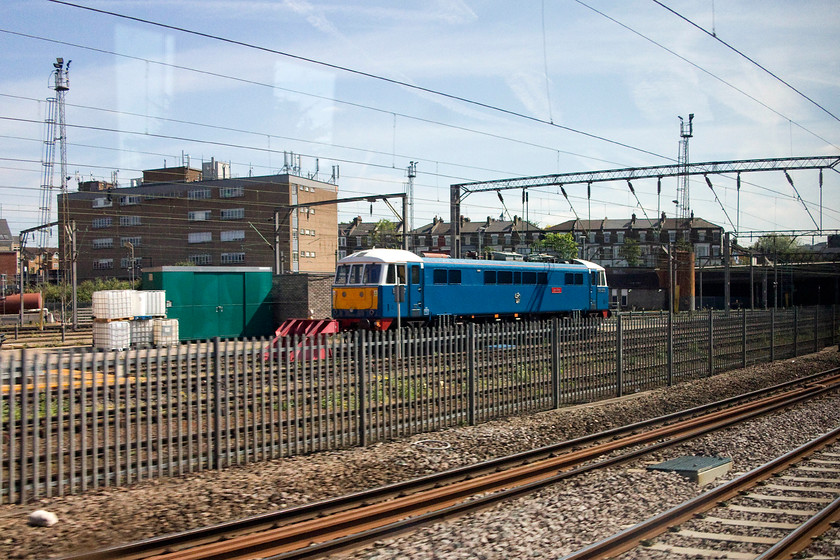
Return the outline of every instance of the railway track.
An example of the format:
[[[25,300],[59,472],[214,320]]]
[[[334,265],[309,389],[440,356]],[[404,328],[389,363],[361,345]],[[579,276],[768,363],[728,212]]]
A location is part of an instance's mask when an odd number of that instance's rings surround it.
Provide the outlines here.
[[[220,525],[67,557],[66,560],[90,560],[154,558],[160,560],[274,558],[283,559],[312,557],[398,533],[438,519],[455,516],[525,494],[583,472],[621,463],[659,449],[819,396],[840,387],[840,372],[831,369],[818,381],[795,387],[791,383],[663,417],[527,452],[350,495]]]
[[[648,520],[566,556],[561,560],[589,560],[613,557],[640,546],[667,554],[752,560],[777,560],[794,558],[840,518],[840,427],[788,453],[733,480]]]

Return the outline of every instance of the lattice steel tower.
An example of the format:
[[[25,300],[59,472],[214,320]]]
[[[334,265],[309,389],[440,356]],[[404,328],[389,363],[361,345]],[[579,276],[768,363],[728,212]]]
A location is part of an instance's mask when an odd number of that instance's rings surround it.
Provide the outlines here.
[[[688,124],[680,116],[680,147],[678,157],[678,165],[681,172],[678,177],[677,192],[678,209],[677,207],[678,218],[684,219],[688,219],[691,213],[690,208],[689,181],[688,169],[689,157],[689,140],[693,134],[693,126],[692,122],[694,117],[693,113],[689,115]]]
[[[53,88],[57,95],[47,99],[45,122],[45,137],[42,163],[43,169],[40,202],[40,225],[51,223],[53,192],[54,188],[55,144],[59,142],[60,150],[61,192],[66,195],[67,185],[66,130],[65,117],[65,95],[69,88],[69,60],[65,66],[63,58],[57,58],[53,66],[54,84]],[[52,228],[39,229],[38,245],[42,248],[48,246]]]

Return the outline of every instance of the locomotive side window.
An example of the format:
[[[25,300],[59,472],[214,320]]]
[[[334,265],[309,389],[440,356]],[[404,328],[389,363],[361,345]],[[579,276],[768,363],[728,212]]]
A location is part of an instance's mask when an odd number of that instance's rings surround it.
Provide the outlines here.
[[[574,284],[577,285],[583,285],[583,274],[581,273],[575,273],[574,276]]]
[[[516,284],[522,284],[522,273],[519,271],[514,271],[513,274],[513,283]]]
[[[387,267],[387,271],[385,283],[393,285],[398,283],[404,286],[406,276],[405,269],[405,265],[389,264]]]
[[[367,264],[364,271],[363,284],[379,284],[380,282],[382,270],[382,265],[378,264]]]
[[[568,285],[573,285],[574,283],[574,274],[572,273],[565,273],[565,284]]]
[[[496,284],[496,271],[494,271],[488,270],[484,272],[484,283],[487,284]]]
[[[498,271],[497,275],[498,283],[501,284],[511,284],[513,279],[512,271]]]
[[[434,284],[447,284],[447,269],[435,269],[433,272],[433,280]]]
[[[420,284],[420,267],[418,266],[413,266],[411,269],[411,283],[416,286]]]
[[[538,272],[537,275],[537,283],[541,285],[547,285],[548,283],[548,276],[547,272]]]
[[[449,271],[448,284],[461,284],[461,270],[456,269]]]
[[[537,276],[536,272],[531,272],[527,271],[522,273],[522,283],[532,285],[537,283]]]

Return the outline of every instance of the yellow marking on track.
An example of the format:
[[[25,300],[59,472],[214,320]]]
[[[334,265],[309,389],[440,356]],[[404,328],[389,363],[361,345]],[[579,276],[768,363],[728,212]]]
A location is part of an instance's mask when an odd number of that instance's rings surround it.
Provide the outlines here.
[[[49,375],[56,376],[60,375],[64,378],[60,381],[19,384],[6,384],[0,385],[0,393],[6,394],[26,392],[31,392],[35,390],[44,391],[51,389],[58,389],[60,385],[65,389],[77,389],[95,386],[102,388],[114,385],[126,385],[145,381],[145,378],[139,378],[132,376],[124,376],[118,377],[113,374],[83,372],[78,370],[62,370],[60,374],[57,370],[52,370]]]

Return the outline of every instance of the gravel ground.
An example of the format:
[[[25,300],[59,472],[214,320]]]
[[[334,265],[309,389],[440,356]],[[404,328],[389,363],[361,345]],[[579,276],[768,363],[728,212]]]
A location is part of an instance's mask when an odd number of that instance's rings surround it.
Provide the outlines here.
[[[671,388],[638,394],[616,400],[492,422],[477,427],[452,429],[372,446],[272,461],[216,472],[207,472],[64,497],[46,499],[24,506],[0,505],[0,558],[41,559],[184,530],[308,502],[505,455],[683,409],[840,365],[840,355],[835,348],[790,360],[747,368]],[[835,426],[840,422],[840,396],[830,396],[771,417],[753,420],[746,426],[709,435],[631,463],[573,478],[538,493],[451,521],[423,527],[410,534],[379,542],[362,549],[336,554],[337,559],[373,559],[410,558],[473,559],[556,558],[693,497],[705,489],[673,473],[647,472],[644,465],[684,455],[731,456],[734,469],[715,484],[747,471]],[[38,508],[56,513],[60,522],[49,528],[28,526],[27,515]],[[836,538],[821,542],[822,554],[840,556]],[[666,558],[663,554],[645,549],[626,558]]]

